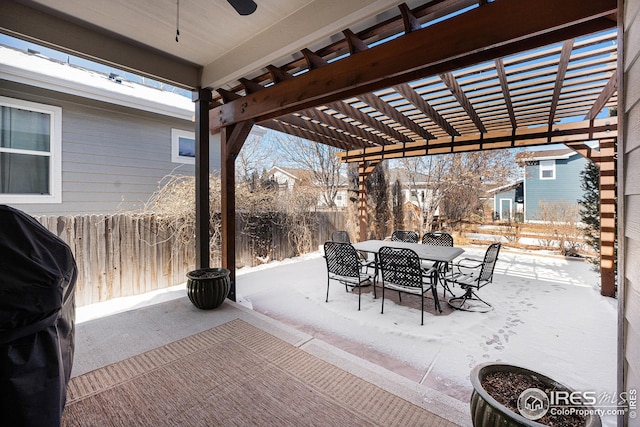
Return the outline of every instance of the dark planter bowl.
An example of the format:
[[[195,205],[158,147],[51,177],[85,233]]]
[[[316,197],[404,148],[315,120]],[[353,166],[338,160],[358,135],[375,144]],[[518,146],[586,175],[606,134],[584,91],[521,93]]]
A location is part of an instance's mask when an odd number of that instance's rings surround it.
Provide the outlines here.
[[[187,294],[189,299],[197,308],[207,310],[219,307],[225,301],[230,289],[230,270],[219,268],[206,268],[204,269],[198,269],[187,273]]]
[[[553,388],[570,391],[574,391],[560,383],[534,371],[524,368],[507,364],[493,363],[489,362],[478,365],[472,370],[470,378],[473,387],[473,391],[470,403],[471,415],[474,427],[491,427],[496,426],[506,427],[521,426],[544,427],[544,425],[533,420],[528,419],[506,407],[493,398],[481,385],[483,380],[489,373],[496,372],[511,372],[533,376],[539,380]],[[590,415],[586,417],[585,427],[601,427],[601,422],[600,417],[596,415]],[[588,405],[584,405],[585,408],[594,409]]]

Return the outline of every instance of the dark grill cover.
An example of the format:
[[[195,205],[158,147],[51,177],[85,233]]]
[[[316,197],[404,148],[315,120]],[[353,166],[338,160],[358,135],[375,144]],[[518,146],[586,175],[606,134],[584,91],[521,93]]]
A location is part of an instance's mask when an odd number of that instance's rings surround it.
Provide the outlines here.
[[[77,273],[76,264],[69,246],[30,216],[9,206],[0,205],[0,420],[0,424],[10,426],[59,426],[66,398],[66,386],[70,376],[73,360],[75,307],[74,290]]]

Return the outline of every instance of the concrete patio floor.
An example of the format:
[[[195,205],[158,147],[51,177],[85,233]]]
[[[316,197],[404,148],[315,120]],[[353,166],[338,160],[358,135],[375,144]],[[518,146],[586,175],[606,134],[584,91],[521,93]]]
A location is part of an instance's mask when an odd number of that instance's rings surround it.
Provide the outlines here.
[[[80,375],[222,324],[235,319],[241,319],[313,355],[411,402],[450,421],[462,426],[471,425],[467,404],[388,370],[370,361],[363,359],[329,344],[325,341],[228,300],[219,308],[209,311],[199,310],[192,305],[186,296],[184,286],[178,286],[167,290],[134,297],[129,297],[78,308],[75,337],[76,344],[72,377]]]
[[[357,294],[346,292],[344,287],[333,283],[326,303],[326,267],[320,253],[256,268],[239,269],[237,279],[238,304],[227,300],[220,309],[205,312],[194,308],[186,297],[183,285],[145,295],[115,300],[78,309],[77,340],[73,376],[78,375],[207,329],[236,318],[242,319],[299,347],[460,425],[470,425],[468,402],[471,392],[468,376],[471,368],[481,362],[496,361],[518,364],[548,375],[578,390],[614,393],[616,377],[616,300],[601,297],[596,289],[598,277],[585,262],[551,256],[525,254],[502,249],[493,284],[482,290],[482,295],[494,305],[494,311],[485,314],[454,311],[443,302],[443,313],[436,313],[430,300],[425,304],[425,325],[420,327],[419,300],[404,296],[401,303],[394,294],[388,295],[384,314],[380,313],[380,294],[375,300],[369,287],[362,294],[362,311],[357,310]],[[482,256],[482,248],[466,248],[465,256]],[[613,420],[603,419],[605,425],[612,425]]]

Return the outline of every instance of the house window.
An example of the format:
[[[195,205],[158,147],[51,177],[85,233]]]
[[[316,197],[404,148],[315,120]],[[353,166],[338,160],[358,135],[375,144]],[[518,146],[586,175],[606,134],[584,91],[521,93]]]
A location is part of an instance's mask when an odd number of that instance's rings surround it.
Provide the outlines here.
[[[555,179],[556,175],[555,160],[542,160],[539,162],[540,178],[542,180],[546,180]]]
[[[61,192],[61,148],[62,140],[61,136],[62,108],[5,97],[0,97],[0,203],[62,203]]]
[[[172,129],[171,133],[172,147],[172,162],[177,163],[195,164],[195,133],[178,129]]]

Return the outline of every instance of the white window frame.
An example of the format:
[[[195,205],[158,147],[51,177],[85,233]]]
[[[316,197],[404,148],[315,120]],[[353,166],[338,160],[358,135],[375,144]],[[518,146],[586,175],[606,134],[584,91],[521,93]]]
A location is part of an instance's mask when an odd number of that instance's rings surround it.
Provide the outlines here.
[[[47,114],[51,115],[50,126],[50,149],[48,153],[37,151],[7,148],[0,147],[0,151],[5,152],[12,153],[37,155],[41,156],[46,155],[50,157],[49,166],[49,194],[0,194],[0,203],[7,204],[21,204],[62,203],[62,108],[60,107],[0,96],[0,105],[3,106]]]
[[[179,154],[179,138],[187,138],[195,140],[195,132],[172,128],[171,131],[171,161],[175,163],[195,164],[195,157],[183,156]]]
[[[552,180],[556,179],[556,160],[539,160],[539,180]],[[545,177],[544,174],[545,171],[552,171],[552,177]]]

